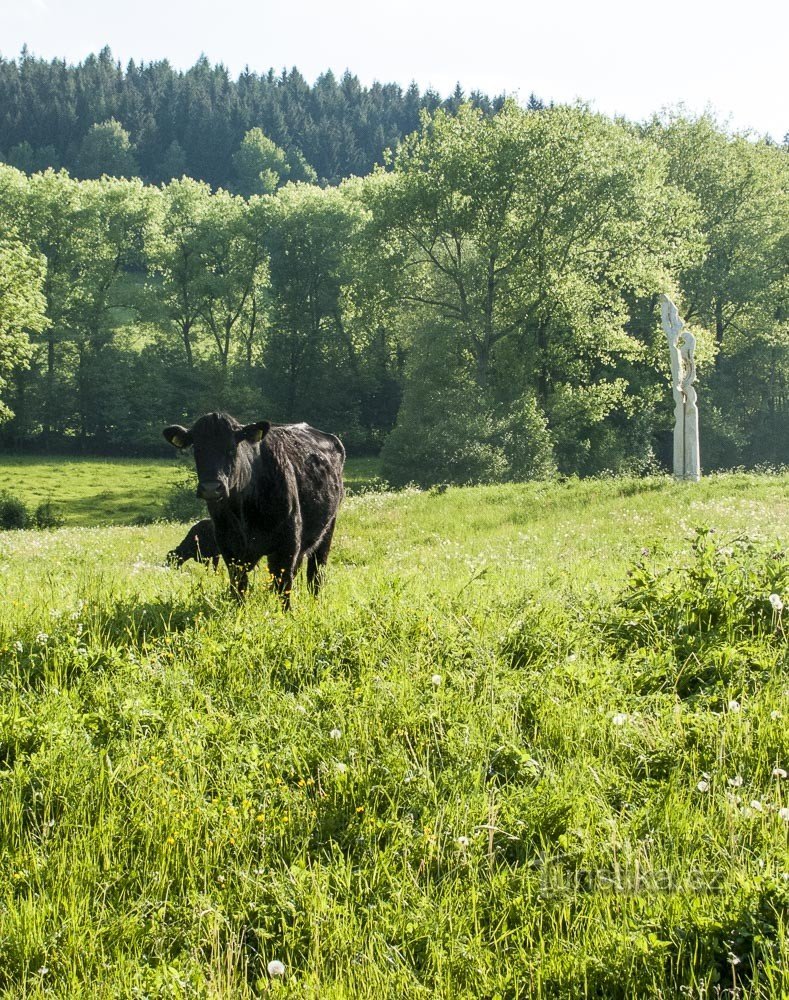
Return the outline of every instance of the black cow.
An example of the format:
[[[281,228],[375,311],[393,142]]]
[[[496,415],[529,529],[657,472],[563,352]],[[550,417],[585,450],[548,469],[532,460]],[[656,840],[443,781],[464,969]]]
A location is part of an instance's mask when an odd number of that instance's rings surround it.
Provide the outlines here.
[[[343,482],[344,449],[338,438],[303,424],[272,425],[266,421],[243,425],[227,413],[210,413],[199,418],[190,430],[176,424],[162,431],[169,442],[180,449],[193,445],[199,483],[197,494],[206,501],[220,553],[227,564],[234,594],[241,598],[247,589],[249,572],[265,555],[274,586],[288,608],[294,576],[306,556],[309,591],[317,595],[330,548],[338,509],[344,493]]]
[[[217,543],[213,523],[210,517],[199,521],[191,527],[182,541],[172,550],[167,555],[167,562],[176,567],[182,566],[184,562],[193,559],[198,562],[211,562],[215,571],[219,563],[220,553]]]

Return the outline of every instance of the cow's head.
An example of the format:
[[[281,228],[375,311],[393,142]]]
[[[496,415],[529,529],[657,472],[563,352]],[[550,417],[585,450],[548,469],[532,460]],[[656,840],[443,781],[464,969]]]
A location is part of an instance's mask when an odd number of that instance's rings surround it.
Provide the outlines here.
[[[270,423],[265,420],[243,426],[230,415],[223,413],[210,413],[198,419],[190,429],[175,425],[165,428],[163,432],[165,438],[175,447],[181,449],[193,446],[198,479],[197,496],[208,501],[220,501],[227,498],[234,490],[244,486],[248,480],[252,454],[248,445],[260,442],[270,429]]]

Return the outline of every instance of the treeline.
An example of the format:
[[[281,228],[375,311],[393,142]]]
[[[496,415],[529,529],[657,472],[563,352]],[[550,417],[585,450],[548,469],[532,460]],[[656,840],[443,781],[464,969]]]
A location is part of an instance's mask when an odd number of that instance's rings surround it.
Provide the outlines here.
[[[509,102],[494,116],[464,104],[455,115],[438,110],[398,147],[389,168],[330,188],[291,182],[266,195],[243,198],[186,178],[156,188],[131,179],[72,180],[65,171],[27,175],[0,167],[0,276],[7,289],[0,363],[2,402],[16,415],[1,428],[4,446],[152,452],[161,447],[160,428],[224,407],[243,419],[305,420],[341,434],[352,453],[382,449],[384,475],[393,483],[518,479],[550,474],[649,470],[669,451],[673,414],[667,346],[660,326],[658,295],[667,290],[697,335],[703,468],[789,462],[789,158],[785,149],[728,135],[709,119],[667,118],[638,127],[575,108],[523,109]]]
[[[317,181],[332,183],[351,175],[366,175],[381,161],[385,150],[419,127],[420,110],[457,109],[465,98],[459,87],[447,101],[434,92],[377,83],[367,89],[349,72],[338,79],[327,71],[311,86],[296,69],[260,75],[247,71],[234,80],[223,66],[213,66],[203,57],[186,72],[175,71],[168,62],[129,63],[125,71],[107,48],[76,65],[34,58],[25,51],[18,60],[0,59],[0,159],[26,172],[65,168],[75,177],[139,176],[148,183],[160,183],[186,175],[232,190],[239,179],[233,159],[249,129],[258,128],[294,162],[304,163]],[[488,114],[500,109],[504,100],[475,93],[469,99]]]

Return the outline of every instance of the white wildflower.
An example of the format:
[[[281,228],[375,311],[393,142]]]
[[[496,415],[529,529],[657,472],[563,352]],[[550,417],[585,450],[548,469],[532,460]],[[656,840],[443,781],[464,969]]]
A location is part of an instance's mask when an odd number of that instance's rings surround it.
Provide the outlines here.
[[[706,779],[703,779],[698,782],[696,787],[699,792],[705,793],[709,791],[710,785]]]
[[[771,720],[776,721],[782,719],[782,712],[776,708],[775,710],[771,711],[770,716]]]
[[[789,807],[781,807],[778,812],[779,817],[786,822],[789,822]]]
[[[40,645],[46,645],[49,639],[49,635],[43,631],[36,634],[36,643]]]
[[[623,726],[627,722],[629,717],[626,713],[618,713],[613,715],[611,719],[612,724],[616,726]]]
[[[459,847],[463,850],[467,849],[470,843],[470,839],[466,836],[462,835],[457,837],[457,843]]]
[[[787,771],[783,768],[779,767],[775,767],[772,771],[772,777],[780,779],[787,779]]]
[[[755,799],[750,801],[750,808],[757,812],[763,812],[763,806],[761,801]]]
[[[735,777],[727,779],[728,786],[739,788],[743,785],[743,779],[741,775],[736,775]]]
[[[742,709],[740,704],[737,700],[731,699],[728,704],[728,710],[733,713],[737,713]]]
[[[338,762],[335,764],[335,768],[338,773],[343,774],[347,772],[347,765],[342,762]]]
[[[282,977],[285,975],[285,966],[280,960],[271,960],[267,966],[268,975],[273,978]]]
[[[16,640],[13,645],[15,650],[19,653],[23,652],[24,647],[22,642],[20,640]]]
[[[783,601],[777,593],[773,593],[768,597],[774,611],[779,612],[783,611],[784,605]]]
[[[334,740],[340,740],[342,733],[339,728],[333,728],[329,734],[330,738]]]

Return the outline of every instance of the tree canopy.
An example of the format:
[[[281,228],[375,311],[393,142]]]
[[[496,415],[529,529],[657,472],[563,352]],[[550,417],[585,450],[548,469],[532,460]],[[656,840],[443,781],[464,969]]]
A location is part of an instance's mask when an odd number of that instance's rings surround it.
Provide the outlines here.
[[[452,111],[434,107],[378,170],[332,187],[303,182],[298,161],[256,129],[247,130],[245,158],[238,158],[234,192],[183,176],[158,186],[106,176],[78,181],[62,170],[26,175],[0,166],[0,219],[5,225],[4,264],[19,293],[5,322],[15,347],[6,353],[4,403],[14,414],[0,438],[51,447],[158,449],[161,423],[224,407],[251,419],[304,420],[340,433],[351,451],[382,449],[384,472],[393,483],[485,480],[656,468],[670,453],[672,413],[668,357],[657,304],[660,292],[670,292],[697,337],[703,463],[706,468],[788,460],[789,374],[789,157],[782,147],[729,134],[709,118],[666,117],[638,127],[576,107],[504,104],[493,114],[461,100]]]

